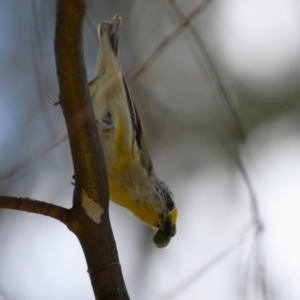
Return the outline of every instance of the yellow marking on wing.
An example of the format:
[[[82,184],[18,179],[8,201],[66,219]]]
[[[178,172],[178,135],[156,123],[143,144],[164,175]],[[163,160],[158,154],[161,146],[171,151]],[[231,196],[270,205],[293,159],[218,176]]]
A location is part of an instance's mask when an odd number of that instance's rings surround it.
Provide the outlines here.
[[[119,117],[116,121],[115,128],[115,143],[116,155],[118,159],[114,167],[114,171],[118,173],[122,171],[125,167],[126,169],[128,165],[132,160],[134,155],[132,149],[128,147],[127,137],[125,136],[124,135],[124,123],[123,119]]]

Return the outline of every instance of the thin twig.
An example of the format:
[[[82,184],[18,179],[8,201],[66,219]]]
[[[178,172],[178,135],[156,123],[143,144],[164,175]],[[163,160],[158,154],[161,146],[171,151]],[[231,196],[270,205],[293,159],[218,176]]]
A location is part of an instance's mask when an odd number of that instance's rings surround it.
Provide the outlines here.
[[[240,121],[232,106],[230,101],[229,96],[217,70],[212,59],[211,58],[209,53],[207,50],[199,33],[193,25],[188,21],[188,27],[196,43],[206,62],[205,67],[206,65],[206,70],[212,81],[216,86],[220,93],[220,95],[223,105],[225,104],[225,109],[226,107],[227,112],[231,114],[235,123],[238,127],[236,129],[241,139],[244,140],[246,139],[246,135],[243,129]],[[185,18],[185,16],[181,9],[175,0],[168,0],[170,4],[176,13],[179,19]]]
[[[270,288],[267,284],[266,276],[265,271],[265,266],[262,260],[263,255],[260,251],[261,243],[260,239],[262,235],[256,230],[254,233],[253,241],[252,241],[249,253],[250,253],[247,263],[245,267],[245,274],[243,277],[241,292],[241,297],[246,300],[247,299],[252,299],[254,296],[256,300],[261,294],[262,298],[261,299],[273,299]],[[256,287],[258,287],[258,293],[249,297],[249,292],[256,293]],[[250,283],[255,283],[254,288],[250,289],[248,286],[250,281]],[[252,263],[254,262],[255,269],[252,271]],[[253,273],[254,279],[252,276]]]
[[[263,299],[273,299],[271,292],[270,286],[269,286],[267,281],[266,266],[264,255],[261,248],[262,244],[261,240],[262,236],[261,232],[257,232],[256,243],[257,241],[255,257],[256,271],[256,275],[257,283],[258,287],[261,292]]]
[[[51,149],[58,145],[65,140],[66,140],[67,136],[66,129],[67,128],[63,127],[49,140],[48,140],[37,147],[27,156],[8,171],[7,171],[0,173],[0,182],[10,178],[29,165],[37,160]]]
[[[29,212],[43,215],[51,217],[56,219],[60,221],[65,224],[67,224],[68,214],[69,214],[69,210],[63,207],[41,201],[35,200],[28,198],[8,196],[0,196],[0,208],[10,209]]]
[[[32,5],[33,17],[33,25],[34,29],[33,31],[35,36],[35,40],[33,39],[31,43],[31,51],[33,63],[34,75],[35,77],[38,96],[41,107],[42,112],[47,126],[50,133],[53,134],[54,132],[52,121],[47,111],[46,100],[43,83],[40,70],[38,61],[41,62],[43,57],[42,46],[42,40],[40,32],[40,28],[38,20],[37,6],[36,0],[31,0]],[[35,48],[35,42],[38,45]]]
[[[184,28],[189,24],[189,21],[199,13],[203,11],[207,6],[209,2],[208,0],[204,0],[193,9],[188,15],[183,17],[178,25],[168,34],[163,37],[161,41],[148,57],[140,64],[132,68],[126,75],[128,79],[128,81],[132,81],[134,80],[142,73],[146,70],[157,56],[170,42],[174,40],[174,37],[181,33]]]
[[[208,70],[208,74],[212,77],[212,81],[220,92],[219,94],[222,102],[226,109],[230,114],[234,122],[235,128],[241,142],[244,143],[246,142],[246,134],[243,129],[240,120],[231,103],[225,87],[222,82],[221,78],[204,44],[200,35],[193,25],[187,20],[189,27],[194,38],[197,44],[199,49],[203,55],[206,61],[206,66]],[[237,160],[238,166],[241,172],[248,189],[250,196],[251,200],[252,214],[254,221],[257,225],[258,228],[262,229],[261,219],[259,213],[258,206],[258,202],[253,188],[249,176],[243,163],[239,151],[237,154]],[[169,2],[180,19],[185,18],[185,16],[180,8],[177,3],[173,0],[169,0]]]
[[[224,107],[231,116],[232,117],[236,132],[237,132],[240,142],[244,144],[246,143],[246,134],[243,129],[241,122],[234,108],[231,103],[230,99],[225,87],[222,82],[220,75],[211,58],[209,53],[206,48],[199,33],[192,24],[189,24],[189,28],[194,39],[197,44],[200,51],[205,59],[206,63],[206,68],[208,69],[208,73],[212,79],[213,82],[216,86],[220,93],[219,94]],[[239,149],[237,152],[237,163],[245,182],[250,196],[251,212],[252,218],[254,223],[256,227],[255,236],[256,248],[260,247],[258,241],[260,240],[263,229],[262,223],[258,206],[258,201],[248,173],[246,167],[243,162]],[[175,0],[168,0],[170,4],[173,8],[179,18],[185,18],[184,14]],[[264,272],[260,272],[260,284],[263,290],[263,293],[266,299],[267,295],[266,288],[266,280]],[[256,264],[259,269],[262,269],[262,262],[260,261],[261,257],[257,257]]]

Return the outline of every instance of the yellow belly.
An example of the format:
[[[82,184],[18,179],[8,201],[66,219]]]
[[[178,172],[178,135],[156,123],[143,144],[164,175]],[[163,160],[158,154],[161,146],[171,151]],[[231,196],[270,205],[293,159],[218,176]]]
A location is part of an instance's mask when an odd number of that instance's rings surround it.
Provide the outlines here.
[[[148,201],[144,199],[133,199],[131,194],[126,188],[122,188],[109,178],[109,187],[110,199],[119,205],[128,209],[137,217],[143,222],[153,227],[158,227],[161,223],[160,218],[157,213],[152,204]]]

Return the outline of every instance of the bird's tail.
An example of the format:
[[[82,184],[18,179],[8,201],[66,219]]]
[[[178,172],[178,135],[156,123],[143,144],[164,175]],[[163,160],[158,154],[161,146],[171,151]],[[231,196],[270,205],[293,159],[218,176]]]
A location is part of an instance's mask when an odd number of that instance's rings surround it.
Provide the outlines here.
[[[112,66],[116,63],[118,64],[118,47],[119,31],[121,23],[121,17],[117,15],[112,18],[112,21],[103,21],[98,27],[98,35],[101,46],[98,56],[96,67],[96,75],[98,75],[105,71],[107,67]]]
[[[121,19],[120,16],[116,15],[116,17],[115,15],[109,23],[109,21],[105,21],[101,23],[98,27],[98,35],[100,39],[101,40],[104,34],[107,34],[108,37],[110,42],[111,47],[117,57],[118,55],[118,45],[119,31],[121,23]]]

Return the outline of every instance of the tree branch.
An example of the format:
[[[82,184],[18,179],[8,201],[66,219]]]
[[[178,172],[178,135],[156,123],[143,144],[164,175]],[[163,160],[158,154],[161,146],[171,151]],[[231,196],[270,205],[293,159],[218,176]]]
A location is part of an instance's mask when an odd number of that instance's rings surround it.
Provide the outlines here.
[[[56,219],[60,221],[65,224],[67,224],[68,214],[69,216],[69,210],[63,207],[41,201],[28,198],[8,196],[0,196],[0,208],[10,209],[24,211],[43,215],[51,217]]]
[[[119,262],[116,246],[110,224],[108,210],[109,201],[107,177],[104,157],[96,124],[88,87],[83,55],[83,45],[82,41],[83,21],[86,9],[85,0],[57,0],[57,7],[55,41],[55,50],[57,71],[60,91],[60,101],[66,122],[70,144],[75,174],[75,187],[71,212],[71,217],[68,221],[68,227],[76,235],[80,242],[86,258],[92,285],[96,299],[129,299],[126,289]]]

